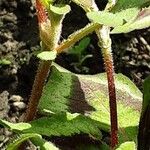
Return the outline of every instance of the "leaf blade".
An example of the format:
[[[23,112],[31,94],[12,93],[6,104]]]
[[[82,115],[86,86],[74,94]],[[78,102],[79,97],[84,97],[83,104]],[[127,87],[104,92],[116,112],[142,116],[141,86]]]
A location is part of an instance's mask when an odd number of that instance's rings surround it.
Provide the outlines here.
[[[106,131],[110,131],[109,105],[108,96],[107,79],[106,74],[90,75],[78,75],[71,73],[67,72],[63,73],[59,72],[55,67],[53,67],[51,77],[46,86],[44,95],[49,97],[45,102],[43,95],[40,102],[39,108],[41,112],[45,113],[44,108],[55,113],[61,113],[67,111],[77,113],[75,112],[81,113],[91,118],[91,119],[99,122],[99,127]],[[132,82],[126,77],[120,74],[115,76],[117,77],[115,79],[117,94],[119,125],[119,131],[120,139],[119,137],[120,142],[127,141],[136,141],[137,129],[139,123],[140,113],[142,101],[142,94]],[[47,87],[50,83],[52,87]],[[57,96],[54,96],[54,93],[57,93]],[[44,104],[47,100],[46,107]],[[50,106],[48,103],[51,101]],[[56,104],[58,101],[59,105]],[[64,90],[61,89],[66,89]]]

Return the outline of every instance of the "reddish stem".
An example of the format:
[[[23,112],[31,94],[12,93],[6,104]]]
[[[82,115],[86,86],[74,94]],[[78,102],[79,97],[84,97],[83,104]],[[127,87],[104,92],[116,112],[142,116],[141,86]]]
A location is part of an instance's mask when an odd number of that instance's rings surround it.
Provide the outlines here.
[[[32,90],[31,97],[30,96],[28,107],[25,118],[24,119],[25,122],[29,122],[29,121],[33,120],[36,114],[37,109],[39,102],[40,98],[42,94],[43,87],[45,83],[45,81],[49,72],[51,64],[51,61],[47,61],[45,62],[41,62],[41,64],[39,66],[34,82]]]
[[[40,1],[41,0],[36,0],[36,7],[35,5],[37,14],[39,25],[41,23],[45,23],[48,19],[48,17],[46,11],[44,7]]]
[[[109,99],[110,111],[111,127],[111,148],[113,149],[118,143],[118,128],[117,113],[116,95],[115,85],[114,80],[114,75],[113,60],[112,55],[108,54],[104,54],[105,69],[107,73],[108,86],[109,94]]]
[[[26,114],[24,120],[26,122],[33,120],[36,114],[37,109],[39,102],[40,98],[42,94],[43,87],[49,71],[51,65],[51,61],[44,61],[46,62],[41,62],[37,71],[37,72],[34,82],[31,94],[31,97],[30,97],[28,106]],[[38,0],[36,0],[36,8],[39,25],[39,29],[41,25],[41,24],[46,22],[48,20],[48,16],[47,15],[44,7],[40,1]]]

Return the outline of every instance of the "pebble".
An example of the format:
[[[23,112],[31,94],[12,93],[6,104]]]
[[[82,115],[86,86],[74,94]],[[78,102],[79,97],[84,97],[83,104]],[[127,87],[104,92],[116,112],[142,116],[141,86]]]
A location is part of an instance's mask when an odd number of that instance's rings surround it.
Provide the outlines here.
[[[5,136],[4,135],[0,135],[0,142],[2,142],[5,138]]]
[[[0,118],[2,119],[7,116],[7,113],[9,109],[8,105],[8,101],[9,93],[6,91],[2,91],[4,92],[0,93]]]
[[[18,108],[20,110],[25,109],[26,108],[26,104],[23,102],[14,102],[13,105],[14,106]]]
[[[129,56],[125,56],[121,59],[128,61],[130,59]]]
[[[17,95],[12,95],[9,100],[9,101],[18,102],[22,101],[23,99],[21,96]]]

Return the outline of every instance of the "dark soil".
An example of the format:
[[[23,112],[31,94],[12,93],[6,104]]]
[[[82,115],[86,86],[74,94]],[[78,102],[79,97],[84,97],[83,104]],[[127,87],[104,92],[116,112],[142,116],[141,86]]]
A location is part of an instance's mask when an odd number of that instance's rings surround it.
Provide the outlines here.
[[[39,43],[40,41],[38,33],[37,17],[36,16],[33,1],[27,0],[0,0],[0,118],[4,118],[12,122],[18,122],[20,116],[25,112],[27,101],[29,97],[37,67],[38,61],[32,52],[36,52],[40,48]],[[112,41],[113,51],[115,70],[118,73],[122,73],[129,77],[142,91],[142,85],[143,81],[150,73],[150,45],[149,47],[150,40],[149,35],[150,29],[135,31],[129,34],[112,35]],[[100,52],[100,48],[97,46],[97,42],[96,35],[92,33],[91,38],[91,44],[87,49],[87,53],[93,55],[93,57],[86,60],[81,66],[80,70],[77,70],[70,64],[75,61],[71,56],[65,53],[60,55],[56,60],[57,63],[66,68],[74,72],[79,73],[86,73],[93,74],[97,73],[104,72],[103,60]],[[73,12],[67,15],[65,19],[64,24],[62,35],[62,39],[67,37],[70,33],[84,26],[88,21],[84,15],[84,13],[81,9],[74,5],[72,5]],[[7,137],[11,136],[11,133],[1,128],[0,133],[0,148],[10,139]],[[2,63],[4,59],[9,61],[11,63]],[[83,67],[88,68],[88,73],[84,71]],[[58,145],[60,140],[55,140]],[[105,2],[99,6],[104,6]]]

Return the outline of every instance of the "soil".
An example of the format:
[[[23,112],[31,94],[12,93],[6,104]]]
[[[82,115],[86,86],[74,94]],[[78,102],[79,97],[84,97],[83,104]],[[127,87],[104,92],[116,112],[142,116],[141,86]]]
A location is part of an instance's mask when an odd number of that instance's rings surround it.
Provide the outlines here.
[[[18,122],[19,118],[25,110],[28,100],[32,86],[38,63],[38,59],[33,54],[40,49],[39,42],[40,42],[37,22],[37,18],[34,6],[34,2],[29,0],[0,0],[0,118],[4,118],[12,122]],[[114,61],[115,69],[116,73],[122,73],[127,76],[142,90],[142,85],[143,81],[150,73],[150,39],[149,37],[150,29],[145,29],[143,30],[136,31],[126,34],[112,35],[112,42]],[[93,55],[93,57],[86,60],[82,65],[80,70],[76,70],[71,64],[74,61],[71,56],[65,53],[60,55],[56,60],[57,63],[66,68],[76,73],[86,73],[93,74],[97,73],[104,72],[103,60],[100,51],[100,49],[97,45],[96,34],[89,35],[91,39],[91,43],[87,49],[87,53]],[[80,15],[84,14],[83,10],[78,7],[72,4],[72,12],[67,15],[65,19],[62,34],[62,39],[66,38],[69,34],[78,29],[84,27],[88,22],[87,18],[83,15]],[[2,129],[0,131],[0,150],[5,144],[11,135],[11,133],[6,130]],[[88,68],[88,72],[85,72],[82,67]],[[104,6],[105,2],[99,6]],[[56,140],[56,143],[59,143],[59,140]]]

